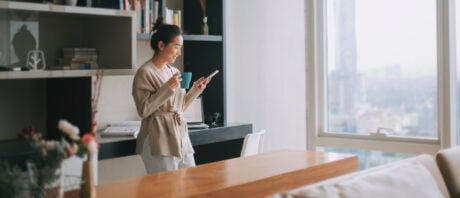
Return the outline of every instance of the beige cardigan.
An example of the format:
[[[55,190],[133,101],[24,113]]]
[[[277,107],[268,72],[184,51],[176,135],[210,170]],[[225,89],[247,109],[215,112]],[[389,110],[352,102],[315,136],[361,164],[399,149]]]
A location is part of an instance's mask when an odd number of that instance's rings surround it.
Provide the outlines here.
[[[194,152],[188,133],[187,125],[182,115],[183,112],[189,105],[201,92],[194,86],[185,94],[185,89],[176,88],[174,91],[165,83],[171,78],[173,74],[181,71],[168,65],[167,72],[163,73],[149,60],[138,69],[134,78],[132,92],[138,113],[142,118],[140,131],[137,138],[136,153],[141,154],[144,140],[148,137],[150,141],[150,151],[152,155],[175,156],[181,157]]]

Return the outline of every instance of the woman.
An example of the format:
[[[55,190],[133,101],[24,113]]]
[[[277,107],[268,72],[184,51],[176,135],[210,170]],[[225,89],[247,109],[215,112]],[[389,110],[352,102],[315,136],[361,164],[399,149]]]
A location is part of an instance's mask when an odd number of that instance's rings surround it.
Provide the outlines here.
[[[144,163],[149,174],[169,170],[175,170],[181,168],[195,166],[195,161],[193,155],[194,151],[189,136],[186,122],[183,118],[182,113],[189,105],[206,87],[211,79],[202,77],[195,81],[190,89],[186,94],[185,89],[180,89],[181,77],[179,70],[169,65],[175,61],[177,57],[181,55],[181,49],[183,45],[183,40],[180,28],[174,25],[170,25],[162,24],[160,19],[155,23],[161,25],[155,26],[150,44],[154,52],[153,57],[141,66],[138,70],[134,78],[132,94],[137,108],[138,113],[142,118],[141,128],[137,138],[136,152],[142,156]]]

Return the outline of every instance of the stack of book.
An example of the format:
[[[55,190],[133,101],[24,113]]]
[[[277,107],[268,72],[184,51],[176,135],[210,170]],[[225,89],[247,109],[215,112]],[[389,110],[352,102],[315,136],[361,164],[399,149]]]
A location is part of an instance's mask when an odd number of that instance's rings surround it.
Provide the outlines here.
[[[62,68],[63,69],[96,69],[98,68],[97,59],[98,61],[97,49],[93,48],[64,48],[62,49],[63,53],[63,58],[59,58],[58,61],[58,67]]]
[[[137,21],[136,29],[137,33],[151,33],[155,22],[161,14],[162,10],[162,2],[159,0],[120,0],[120,6],[119,6],[121,10],[131,10],[136,12],[136,17]]]
[[[160,3],[159,1],[149,0],[133,0],[132,3],[133,7],[129,10],[134,10],[137,14],[137,32],[140,33],[151,33],[153,26],[155,22],[159,16],[159,11]]]

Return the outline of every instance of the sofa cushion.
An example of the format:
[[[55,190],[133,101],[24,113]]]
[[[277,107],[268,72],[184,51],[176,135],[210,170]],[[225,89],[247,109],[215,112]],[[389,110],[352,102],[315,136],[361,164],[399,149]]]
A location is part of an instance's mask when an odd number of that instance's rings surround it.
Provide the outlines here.
[[[436,156],[436,160],[438,164],[438,166],[443,176],[445,182],[452,197],[460,197],[460,146],[459,146],[439,151]]]
[[[384,168],[380,168],[370,171],[365,171],[365,174],[355,173],[342,179],[334,179],[334,182],[322,182],[318,185],[312,185],[308,187],[289,191],[281,195],[283,197],[310,197],[351,198],[370,197],[374,198],[383,197],[399,198],[416,197],[428,197],[432,198],[439,197],[444,197],[430,171],[423,165],[419,162],[415,161],[407,161],[402,163],[398,163],[394,165],[388,165]]]
[[[418,162],[422,164],[433,176],[437,183],[439,188],[441,191],[444,197],[449,197],[449,193],[447,187],[445,183],[442,175],[434,158],[432,155],[424,154],[422,154],[415,157],[410,158],[400,161],[401,162]]]

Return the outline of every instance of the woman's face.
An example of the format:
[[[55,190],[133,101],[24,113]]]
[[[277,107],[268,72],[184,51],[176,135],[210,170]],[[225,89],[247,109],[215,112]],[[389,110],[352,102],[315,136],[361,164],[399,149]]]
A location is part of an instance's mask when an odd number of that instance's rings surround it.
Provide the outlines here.
[[[165,60],[166,62],[170,63],[174,63],[177,57],[178,57],[181,55],[181,51],[183,44],[183,38],[180,34],[179,36],[176,36],[172,41],[165,46],[163,44],[163,48],[162,50],[160,46],[162,56]]]

